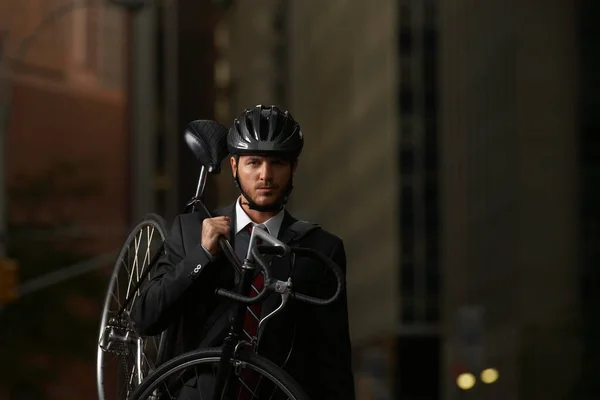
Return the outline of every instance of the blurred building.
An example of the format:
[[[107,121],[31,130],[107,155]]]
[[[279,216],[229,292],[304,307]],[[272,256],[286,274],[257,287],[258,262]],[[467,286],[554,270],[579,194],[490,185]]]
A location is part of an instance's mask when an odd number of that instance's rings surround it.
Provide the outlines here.
[[[9,95],[1,105],[8,108],[8,125],[1,128],[7,132],[6,151],[7,183],[9,187],[9,210],[12,219],[21,220],[35,218],[44,222],[55,222],[55,218],[73,219],[83,226],[95,243],[93,251],[112,249],[125,231],[129,197],[126,184],[127,170],[126,102],[124,65],[125,45],[125,21],[120,10],[104,6],[84,7],[70,1],[54,0],[34,3],[13,1],[3,2],[0,9],[0,24],[7,28],[2,56],[4,64],[12,66],[8,80],[2,82]],[[63,185],[60,193],[38,193],[38,199],[21,198],[36,179],[46,180],[57,179]],[[89,188],[89,196],[83,199],[68,191],[78,192],[78,185]]]
[[[306,133],[305,150],[301,158],[289,209],[298,217],[315,221],[344,239],[348,258],[349,307],[359,394],[366,397],[365,387],[373,387],[368,376],[369,354],[383,351],[385,358],[377,379],[382,380],[389,394],[395,393],[403,398],[436,398],[439,378],[439,306],[437,167],[437,88],[436,83],[437,43],[435,1],[380,1],[374,4],[340,1],[317,2],[313,1],[271,0],[256,2],[236,0],[223,23],[228,34],[230,83],[230,109],[236,113],[254,104],[278,104],[289,108]]]
[[[555,0],[540,5],[428,0],[379,1],[372,4],[344,1],[236,0],[214,28],[215,117],[226,126],[244,108],[259,104],[277,104],[290,108],[305,130],[306,142],[289,208],[298,217],[315,221],[344,238],[349,261],[348,276],[351,326],[360,396],[383,381],[401,399],[470,398],[572,398],[580,387],[595,385],[593,377],[579,381],[581,365],[593,371],[599,355],[598,326],[589,318],[600,310],[596,287],[599,275],[592,266],[598,255],[597,168],[596,102],[597,64],[593,49],[598,8],[592,0],[582,2],[580,9],[570,2]],[[236,195],[227,166],[216,182],[219,203],[228,203]],[[477,380],[474,389],[462,392],[455,383],[460,372],[472,372]],[[492,385],[483,385],[478,374],[487,367],[497,368],[501,378]]]
[[[600,271],[597,267],[600,254],[600,180],[600,121],[597,117],[597,111],[600,107],[600,99],[597,94],[600,87],[600,60],[597,56],[597,44],[600,40],[600,26],[597,22],[600,18],[600,3],[593,0],[585,0],[579,3],[578,30],[579,69],[581,74],[579,78],[579,141],[578,150],[579,160],[579,201],[580,207],[578,216],[580,221],[580,273],[582,309],[583,313],[582,334],[583,349],[582,354],[582,381],[579,386],[584,396],[592,397],[600,397],[600,381],[597,377],[597,372],[600,368],[600,325],[597,317],[600,313],[600,293],[597,289],[600,285]]]
[[[287,104],[289,93],[287,60],[289,56],[288,35],[290,18],[289,0],[263,0],[259,1],[235,1],[215,28],[215,43],[217,55],[215,66],[215,83],[217,90],[215,109],[216,120],[229,128],[234,118],[246,108],[259,104]],[[237,195],[228,161],[225,161],[223,172],[215,181],[218,186],[220,204],[224,205],[232,201]]]
[[[89,256],[102,252],[114,251],[120,245],[129,223],[128,154],[125,59],[126,48],[124,16],[120,10],[102,5],[83,7],[83,3],[66,0],[49,0],[41,2],[3,1],[0,5],[0,23],[5,33],[0,61],[8,70],[8,77],[2,76],[0,105],[9,117],[0,128],[6,136],[3,158],[6,168],[5,182],[8,186],[8,219],[22,228],[60,227],[40,239],[49,242],[68,243],[69,250]],[[30,389],[40,388],[50,399],[80,398],[95,391],[94,364],[83,359],[56,353],[55,349],[46,348],[38,353],[31,351],[23,355],[23,364],[37,371],[51,371],[56,375],[51,383],[41,389],[37,378],[32,378]],[[96,323],[100,300],[74,291],[71,302],[80,304],[81,318]],[[31,252],[39,251],[37,234],[26,231],[20,236],[9,236],[10,246],[31,247]],[[66,225],[75,225],[77,234],[68,236],[60,229]],[[39,320],[40,330],[52,329],[52,325]],[[27,396],[16,388],[11,388],[15,397]],[[57,313],[69,313],[67,305]],[[21,276],[32,276],[32,271],[27,270]]]
[[[576,3],[560,0],[508,4],[503,1],[479,2],[440,0],[440,33],[443,40],[441,59],[442,156],[441,181],[443,228],[442,266],[444,273],[444,319],[445,399],[467,398],[471,399],[596,398],[582,396],[583,383],[580,379],[582,351],[581,296],[581,190],[580,150],[592,144],[588,125],[584,142],[580,142],[581,115],[581,90],[591,90],[581,86],[581,17]],[[472,372],[477,380],[475,387],[465,394],[456,387],[456,376],[462,372]],[[480,370],[491,367],[498,369],[500,378],[495,384],[485,385],[479,379]],[[595,101],[588,92],[585,97],[588,107]],[[585,171],[589,179],[590,157]],[[593,79],[588,66],[587,79]],[[584,58],[591,58],[589,47]]]
[[[152,39],[155,40],[155,66],[153,79],[156,83],[154,108],[157,122],[153,127],[156,133],[155,140],[151,145],[155,156],[153,163],[157,180],[152,209],[164,216],[170,225],[176,214],[181,213],[185,205],[195,193],[199,175],[200,165],[183,140],[183,133],[188,122],[199,119],[217,119],[219,86],[215,72],[215,64],[218,58],[215,28],[221,18],[222,11],[216,2],[209,0],[178,0],[158,3]],[[210,210],[218,204],[220,187],[215,184],[219,176],[208,176],[205,201]]]
[[[439,367],[438,309],[439,272],[438,267],[437,150],[437,46],[436,1],[379,2],[375,4],[340,2],[319,6],[313,2],[295,2],[292,6],[291,106],[306,131],[307,151],[303,158],[292,206],[308,218],[318,221],[344,238],[349,259],[348,274],[352,330],[357,368],[363,366],[363,356],[376,348],[384,348],[388,356],[388,387],[397,397],[407,399],[435,399],[438,395]]]
[[[9,31],[1,47],[0,60],[11,68],[8,80],[0,82],[10,95],[0,106],[10,107],[6,150],[7,180],[10,186],[9,207],[11,221],[21,223],[75,223],[80,230],[71,247],[91,254],[117,250],[132,224],[147,212],[162,214],[169,223],[195,192],[200,167],[183,141],[183,131],[188,122],[197,119],[213,119],[216,88],[213,75],[215,58],[214,28],[219,18],[219,9],[209,1],[185,0],[156,3],[133,14],[105,1],[91,2],[64,0],[46,0],[42,2],[9,1],[0,3],[0,25]],[[40,360],[38,368],[52,368],[61,376],[45,390],[50,398],[80,398],[95,392],[94,363],[58,357],[49,348],[46,354],[31,356]],[[99,314],[99,299],[83,299],[80,295],[77,300],[87,305],[86,315],[95,321]],[[209,178],[207,204],[214,205],[218,192]],[[52,232],[53,240],[60,236],[60,232]],[[99,285],[106,285],[105,277],[99,279]],[[96,332],[89,342],[95,343]]]

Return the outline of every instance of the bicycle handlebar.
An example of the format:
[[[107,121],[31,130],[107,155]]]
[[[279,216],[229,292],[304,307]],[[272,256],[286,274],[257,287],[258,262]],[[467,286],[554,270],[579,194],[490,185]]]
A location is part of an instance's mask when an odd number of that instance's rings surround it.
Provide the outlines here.
[[[290,249],[293,254],[301,256],[305,256],[311,258],[316,259],[326,265],[334,275],[336,279],[337,286],[335,294],[328,299],[322,299],[302,294],[303,293],[294,293],[295,298],[306,303],[318,305],[328,305],[337,299],[341,292],[343,279],[342,276],[342,272],[339,266],[333,261],[321,253],[308,248],[292,247]]]
[[[291,253],[315,259],[325,264],[333,273],[337,282],[337,288],[335,293],[330,299],[322,299],[298,293],[292,293],[295,298],[306,303],[318,305],[327,305],[336,300],[342,289],[342,272],[337,264],[320,253],[311,249],[291,247],[273,237],[261,229],[253,229],[249,245],[246,261],[251,263],[255,261],[261,267],[266,284],[261,292],[256,296],[252,297],[246,296],[224,289],[217,289],[216,294],[247,304],[253,304],[261,301],[269,290],[274,290],[276,283],[271,281],[267,262],[261,254],[267,254],[279,256],[284,256]],[[218,241],[220,247],[237,274],[241,276],[244,266],[235,253],[230,243],[225,237],[221,236]],[[193,203],[193,211],[199,204],[207,217],[212,216],[202,201],[202,197],[206,175],[205,167],[202,166],[197,193],[189,205]],[[257,238],[269,244],[270,246],[256,245]]]
[[[271,281],[268,263],[264,258],[263,254],[282,256],[292,253],[297,255],[304,256],[320,261],[330,269],[336,278],[337,286],[336,291],[333,296],[327,299],[318,298],[300,293],[293,293],[294,297],[303,302],[316,305],[328,305],[337,299],[341,292],[342,288],[342,272],[337,264],[322,254],[309,248],[291,247],[279,241],[260,229],[256,229],[253,233],[250,242],[247,262],[255,261],[260,267],[264,275],[264,280],[267,284],[263,288],[260,293],[253,297],[246,296],[224,289],[217,289],[216,293],[221,296],[240,302],[247,304],[254,304],[260,302],[265,296],[268,290],[273,290],[275,283]],[[244,269],[228,242],[225,238],[226,245],[221,246],[230,262]],[[269,245],[255,245],[255,237],[271,244]]]
[[[245,296],[222,288],[216,290],[216,294],[233,300],[247,304],[254,304],[259,302],[265,297],[267,292],[269,288],[266,284],[263,289],[254,297]],[[264,282],[270,282],[270,277],[269,270],[266,264],[260,255],[256,260],[260,266],[264,275]],[[255,255],[254,251],[252,255]],[[255,249],[252,250],[256,251]]]

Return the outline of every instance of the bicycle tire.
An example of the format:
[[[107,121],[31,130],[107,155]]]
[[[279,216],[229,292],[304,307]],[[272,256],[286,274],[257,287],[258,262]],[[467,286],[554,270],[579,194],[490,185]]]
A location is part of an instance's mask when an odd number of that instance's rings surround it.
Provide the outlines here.
[[[147,214],[130,232],[123,244],[115,262],[104,301],[101,317],[97,351],[97,388],[99,400],[124,400],[128,398],[127,392],[122,396],[120,391],[117,390],[116,397],[111,395],[107,397],[108,390],[105,386],[105,370],[104,365],[108,357],[106,352],[102,349],[100,344],[104,332],[110,318],[110,307],[115,297],[121,297],[114,295],[115,287],[118,293],[119,279],[120,273],[126,272],[129,276],[131,286],[131,277],[135,271],[128,271],[126,266],[123,272],[121,267],[124,263],[124,259],[129,255],[132,244],[136,245],[136,241],[145,228],[151,228],[158,233],[161,242],[160,252],[164,251],[162,247],[162,243],[166,238],[168,232],[164,219],[160,216],[156,214]],[[158,336],[142,338],[144,348],[149,340],[158,340],[156,355],[160,354],[162,346],[164,346],[164,333],[157,339]],[[127,364],[124,372],[120,371],[121,363],[119,363],[116,379],[120,378],[118,375],[122,373],[131,375],[132,371],[127,370]],[[151,241],[155,238],[146,238],[149,246]],[[152,275],[150,271],[148,278],[149,280]],[[149,265],[151,269],[155,265]],[[121,300],[117,298],[117,303]],[[135,299],[128,308],[134,303]]]
[[[161,384],[172,375],[192,366],[211,363],[218,364],[222,354],[222,348],[207,348],[183,354],[166,362],[150,374],[146,378],[135,390],[131,395],[130,400],[143,400],[153,396],[159,385]],[[288,374],[271,361],[254,353],[244,353],[234,361],[242,361],[245,366],[250,368],[259,373],[262,377],[266,377],[288,396],[288,399],[297,400],[310,400],[308,396],[299,384]]]

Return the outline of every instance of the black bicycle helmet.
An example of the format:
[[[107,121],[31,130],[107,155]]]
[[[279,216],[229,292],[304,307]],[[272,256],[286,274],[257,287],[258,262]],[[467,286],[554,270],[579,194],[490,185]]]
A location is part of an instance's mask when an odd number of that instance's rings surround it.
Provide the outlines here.
[[[275,106],[266,106],[258,105],[251,109],[247,109],[235,119],[228,135],[228,148],[230,153],[235,156],[254,154],[259,155],[274,155],[293,161],[297,159],[303,148],[303,135],[300,127],[288,111],[283,111]],[[262,206],[257,204],[246,194],[241,185],[236,170],[235,177],[235,183],[248,203],[249,208],[259,211],[277,211],[284,207],[293,188],[292,175],[289,181],[288,186],[281,196],[272,205]]]
[[[266,107],[258,104],[255,108],[247,109],[236,118],[228,135],[228,147],[231,154],[236,155],[253,154],[276,155],[291,159],[297,158],[301,153],[303,146],[303,135],[299,125],[288,111],[283,111],[275,106]]]

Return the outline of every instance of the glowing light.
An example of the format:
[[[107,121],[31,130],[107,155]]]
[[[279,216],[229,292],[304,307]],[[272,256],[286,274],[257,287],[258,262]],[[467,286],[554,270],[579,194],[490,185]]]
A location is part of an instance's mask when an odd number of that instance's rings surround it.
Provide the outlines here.
[[[488,384],[489,384],[493,383],[497,381],[499,377],[499,373],[496,369],[492,368],[489,368],[482,371],[480,377],[482,382]]]
[[[476,380],[474,376],[472,374],[468,373],[461,373],[457,378],[456,382],[458,387],[464,390],[468,390],[472,388],[475,384]]]

